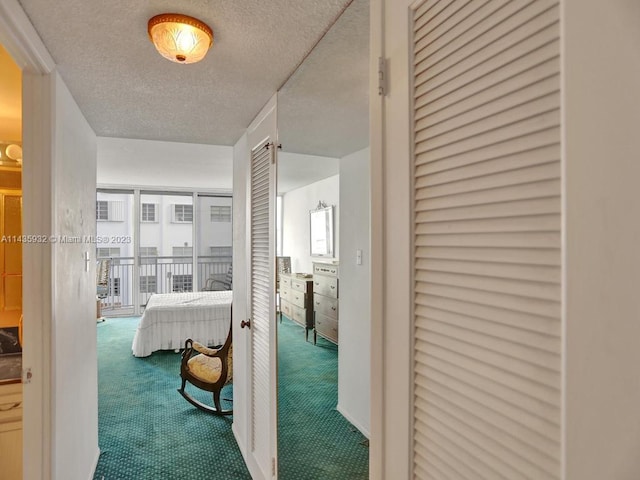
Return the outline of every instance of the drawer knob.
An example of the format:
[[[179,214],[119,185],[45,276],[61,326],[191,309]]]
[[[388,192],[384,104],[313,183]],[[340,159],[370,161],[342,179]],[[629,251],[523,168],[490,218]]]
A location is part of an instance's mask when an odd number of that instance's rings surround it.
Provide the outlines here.
[[[336,307],[332,307],[334,306],[331,307],[333,311],[336,311]]]

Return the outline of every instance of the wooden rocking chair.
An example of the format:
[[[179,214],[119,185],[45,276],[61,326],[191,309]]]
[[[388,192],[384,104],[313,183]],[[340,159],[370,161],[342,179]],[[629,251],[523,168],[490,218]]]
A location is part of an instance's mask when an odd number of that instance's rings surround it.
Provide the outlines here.
[[[218,349],[209,348],[188,338],[185,343],[185,349],[182,354],[181,368],[180,375],[182,379],[181,387],[177,390],[186,400],[200,410],[217,415],[232,415],[233,409],[223,410],[221,404],[220,393],[223,387],[232,380],[232,329],[230,324],[228,336],[224,344]],[[214,407],[196,400],[185,391],[187,381],[200,389],[213,393],[213,399]]]

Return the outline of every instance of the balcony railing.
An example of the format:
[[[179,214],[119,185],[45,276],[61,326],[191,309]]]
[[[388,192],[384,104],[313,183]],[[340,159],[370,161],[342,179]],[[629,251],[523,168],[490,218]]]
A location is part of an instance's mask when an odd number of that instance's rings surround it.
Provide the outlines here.
[[[188,292],[194,290],[193,264],[191,256],[141,256],[137,269],[138,279],[138,295],[134,295],[134,274],[135,270],[134,257],[99,257],[98,260],[110,259],[109,278],[109,287],[107,297],[101,300],[102,313],[107,316],[113,316],[132,315],[136,313],[136,302],[139,307],[138,311],[142,311],[152,293]],[[198,256],[197,261],[197,284],[201,290],[209,278],[223,280],[232,264],[232,257],[210,256]]]

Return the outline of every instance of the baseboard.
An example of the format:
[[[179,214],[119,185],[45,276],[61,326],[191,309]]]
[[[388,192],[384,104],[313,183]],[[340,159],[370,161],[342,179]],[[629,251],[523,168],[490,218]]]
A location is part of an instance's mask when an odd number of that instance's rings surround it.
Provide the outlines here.
[[[246,453],[244,447],[243,449],[244,446],[241,441],[239,441],[240,436],[239,435],[236,428],[236,424],[232,423],[231,427],[236,443],[238,446],[242,456],[246,464]]]
[[[95,473],[101,452],[99,448],[98,448],[95,456],[91,473],[90,478],[89,476],[88,480],[93,480],[95,475]]]
[[[336,410],[348,421],[355,427],[368,439],[370,439],[370,434],[369,430],[363,427],[359,422],[355,421],[351,415],[342,408],[340,404],[336,405]]]
[[[233,423],[231,429],[242,456],[246,466],[253,480],[267,480],[269,477],[260,468],[251,455],[243,448],[244,446],[240,440],[239,442],[240,437],[235,427],[235,423]]]

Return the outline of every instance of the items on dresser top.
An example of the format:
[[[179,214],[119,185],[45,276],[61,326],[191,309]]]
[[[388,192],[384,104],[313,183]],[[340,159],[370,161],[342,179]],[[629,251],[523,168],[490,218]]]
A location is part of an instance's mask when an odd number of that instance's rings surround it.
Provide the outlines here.
[[[308,337],[308,332],[314,328],[313,317],[313,284],[312,275],[299,273],[280,273],[280,280],[279,290],[280,298],[280,312],[305,328],[305,341]]]
[[[313,262],[313,293],[314,299],[313,304],[315,320],[314,331],[314,344],[316,341],[316,336],[319,335],[332,342],[338,345],[339,293],[339,268],[337,262]]]

